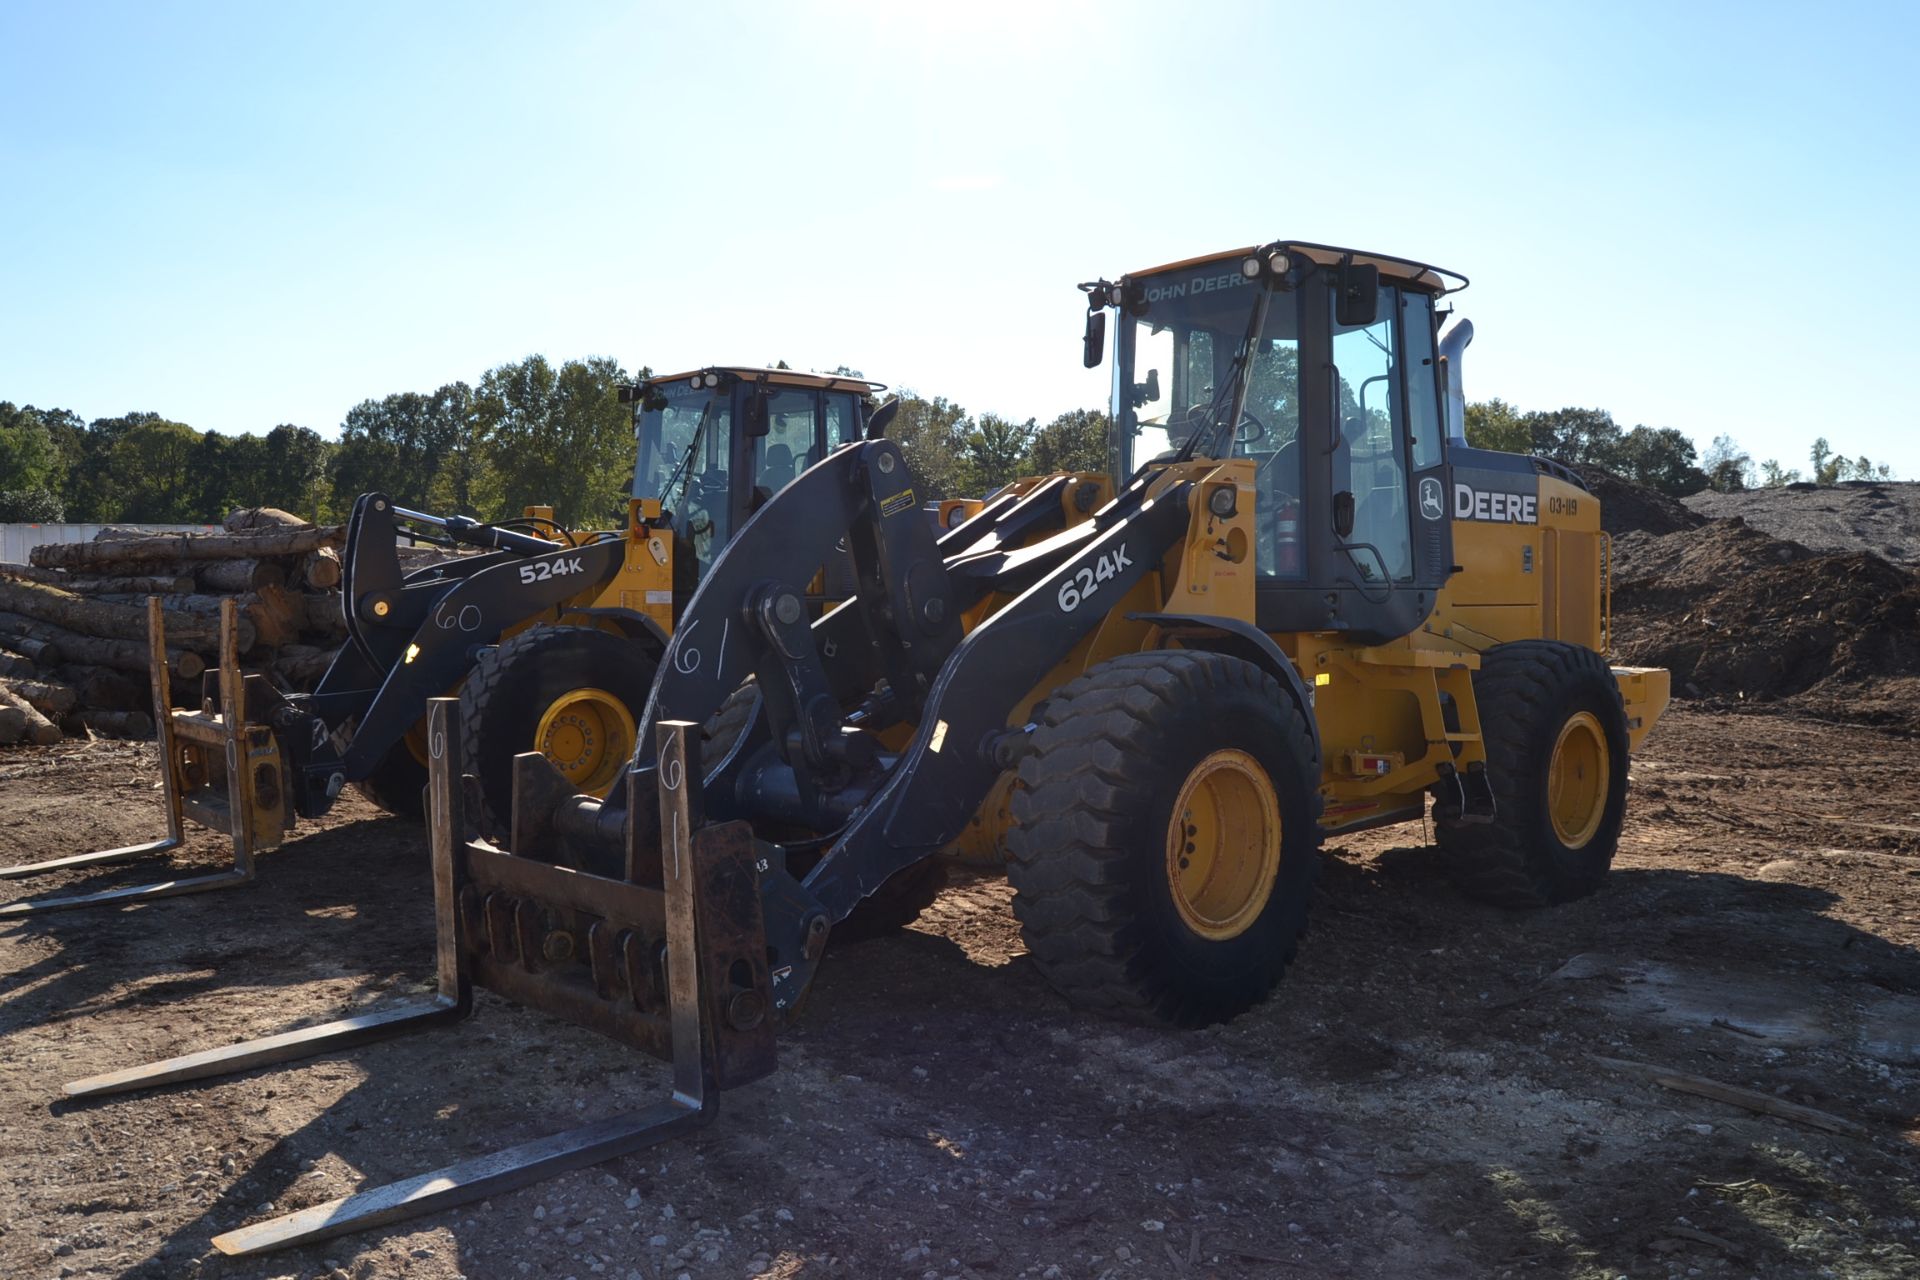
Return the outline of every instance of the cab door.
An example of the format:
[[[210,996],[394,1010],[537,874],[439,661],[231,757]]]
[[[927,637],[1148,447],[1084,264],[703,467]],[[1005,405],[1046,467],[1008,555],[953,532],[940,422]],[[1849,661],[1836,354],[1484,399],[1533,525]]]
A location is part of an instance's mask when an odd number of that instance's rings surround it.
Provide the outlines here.
[[[1450,550],[1430,297],[1382,284],[1375,316],[1364,324],[1343,325],[1338,321],[1333,270],[1324,268],[1300,284],[1298,361],[1301,432],[1299,487],[1303,505],[1304,571],[1296,583],[1269,571],[1258,589],[1258,625],[1272,632],[1329,631],[1345,633],[1364,643],[1378,643],[1409,634],[1432,612],[1437,588],[1446,581]],[[1288,496],[1263,483],[1258,501],[1281,504]],[[1263,470],[1263,477],[1292,471],[1277,466]]]

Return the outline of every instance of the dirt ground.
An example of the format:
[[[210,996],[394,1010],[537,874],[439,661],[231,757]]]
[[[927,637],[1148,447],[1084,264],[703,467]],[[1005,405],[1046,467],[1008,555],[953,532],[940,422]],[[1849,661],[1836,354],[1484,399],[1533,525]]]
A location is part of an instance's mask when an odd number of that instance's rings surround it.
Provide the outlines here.
[[[1229,1026],[1182,1034],[1111,1024],[1067,1009],[1025,960],[1003,880],[976,876],[954,887],[913,932],[836,951],[774,1077],[726,1095],[718,1121],[696,1137],[395,1229],[237,1263],[210,1252],[209,1237],[228,1228],[656,1100],[664,1068],[586,1032],[485,995],[466,1024],[204,1087],[68,1107],[53,1101],[62,1080],[375,1008],[420,992],[431,973],[430,891],[419,832],[352,799],[316,830],[269,857],[254,888],[0,926],[0,1275],[19,1276],[562,1278],[812,1276],[1916,1277],[1920,1264],[1920,743],[1797,717],[1675,709],[1634,764],[1629,826],[1610,885],[1590,901],[1534,915],[1476,907],[1450,890],[1418,827],[1391,829],[1330,847],[1302,957],[1270,1002]],[[0,753],[0,855],[11,862],[142,838],[159,823],[146,746],[104,742]],[[1841,1134],[1672,1090],[1599,1059],[1655,1063],[1831,1113]],[[181,864],[216,864],[219,842],[202,833]]]

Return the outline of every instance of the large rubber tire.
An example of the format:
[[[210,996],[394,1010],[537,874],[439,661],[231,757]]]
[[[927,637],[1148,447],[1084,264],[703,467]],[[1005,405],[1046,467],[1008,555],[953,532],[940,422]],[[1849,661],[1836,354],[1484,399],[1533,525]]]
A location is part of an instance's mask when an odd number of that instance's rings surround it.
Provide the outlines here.
[[[702,728],[701,758],[708,769],[723,759],[747,728],[751,714],[758,708],[757,689],[751,677],[735,690],[709,718]]]
[[[542,717],[561,698],[581,689],[599,689],[621,703],[636,726],[640,723],[654,679],[657,655],[644,643],[593,628],[568,626],[537,626],[520,633],[481,658],[461,691],[461,737],[465,769],[479,778],[483,801],[478,818],[486,835],[498,837],[507,833],[511,809],[513,756],[540,748],[537,738]],[[611,747],[623,766],[634,744]],[[608,783],[620,776],[616,766]]]
[[[1321,768],[1308,720],[1290,694],[1262,668],[1239,658],[1199,651],[1171,650],[1130,655],[1101,663],[1048,699],[1028,755],[1020,764],[1011,805],[1016,824],[1007,834],[1008,873],[1026,944],[1047,981],[1076,1005],[1142,1021],[1193,1027],[1230,1019],[1267,996],[1291,961],[1303,934],[1318,860]],[[1175,894],[1171,821],[1190,780],[1224,752],[1237,753],[1262,775],[1276,805],[1278,862],[1264,900],[1250,891],[1244,910],[1255,913],[1231,936],[1210,937],[1190,923]]]
[[[1619,687],[1605,659],[1584,646],[1534,639],[1487,650],[1472,680],[1486,747],[1488,780],[1497,808],[1491,824],[1448,823],[1437,828],[1438,841],[1454,883],[1469,896],[1504,907],[1533,908],[1567,902],[1595,893],[1608,874],[1623,824],[1628,771],[1629,735]],[[1549,785],[1557,746],[1570,725],[1582,715],[1597,723],[1605,745],[1604,801],[1592,833],[1570,843],[1555,826]]]
[[[403,739],[393,744],[369,776],[351,784],[367,799],[390,814],[417,822],[425,820],[424,791],[428,781],[428,770]]]

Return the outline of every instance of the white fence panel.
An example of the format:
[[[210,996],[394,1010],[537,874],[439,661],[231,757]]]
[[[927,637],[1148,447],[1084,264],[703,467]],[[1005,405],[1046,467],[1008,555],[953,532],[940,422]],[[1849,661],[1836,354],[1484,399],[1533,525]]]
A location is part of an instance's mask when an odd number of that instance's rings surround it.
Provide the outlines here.
[[[136,524],[50,523],[0,523],[0,563],[26,565],[29,561],[29,553],[33,547],[50,544],[89,542],[102,530],[109,527],[133,529],[151,533],[197,533],[220,532],[223,526],[215,524]]]

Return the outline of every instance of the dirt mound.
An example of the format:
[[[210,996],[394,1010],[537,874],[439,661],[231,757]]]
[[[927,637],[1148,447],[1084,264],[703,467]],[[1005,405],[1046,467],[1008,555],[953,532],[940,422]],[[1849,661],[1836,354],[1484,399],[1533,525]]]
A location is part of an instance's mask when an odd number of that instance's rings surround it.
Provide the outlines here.
[[[1767,701],[1812,694],[1815,702],[1861,704],[1860,691],[1884,681],[1920,676],[1920,579],[1870,552],[1822,556],[1797,543],[1772,537],[1735,518],[1668,535],[1628,534],[1617,539],[1614,576],[1615,652],[1627,663],[1669,667],[1677,693]],[[1904,699],[1874,699],[1872,716],[1920,723],[1920,708],[1906,708]]]
[[[1664,534],[1695,528],[1707,523],[1708,517],[1695,512],[1679,500],[1628,480],[1598,466],[1582,464],[1570,467],[1600,500],[1603,528],[1615,537],[1632,532]]]
[[[1837,554],[1868,550],[1900,565],[1920,565],[1920,484],[1905,482],[1847,482],[1826,488],[1804,485],[1730,493],[1705,492],[1687,497],[1684,504],[1695,513],[1711,517],[1741,516],[1750,524],[1776,536],[1792,539],[1816,551]]]

